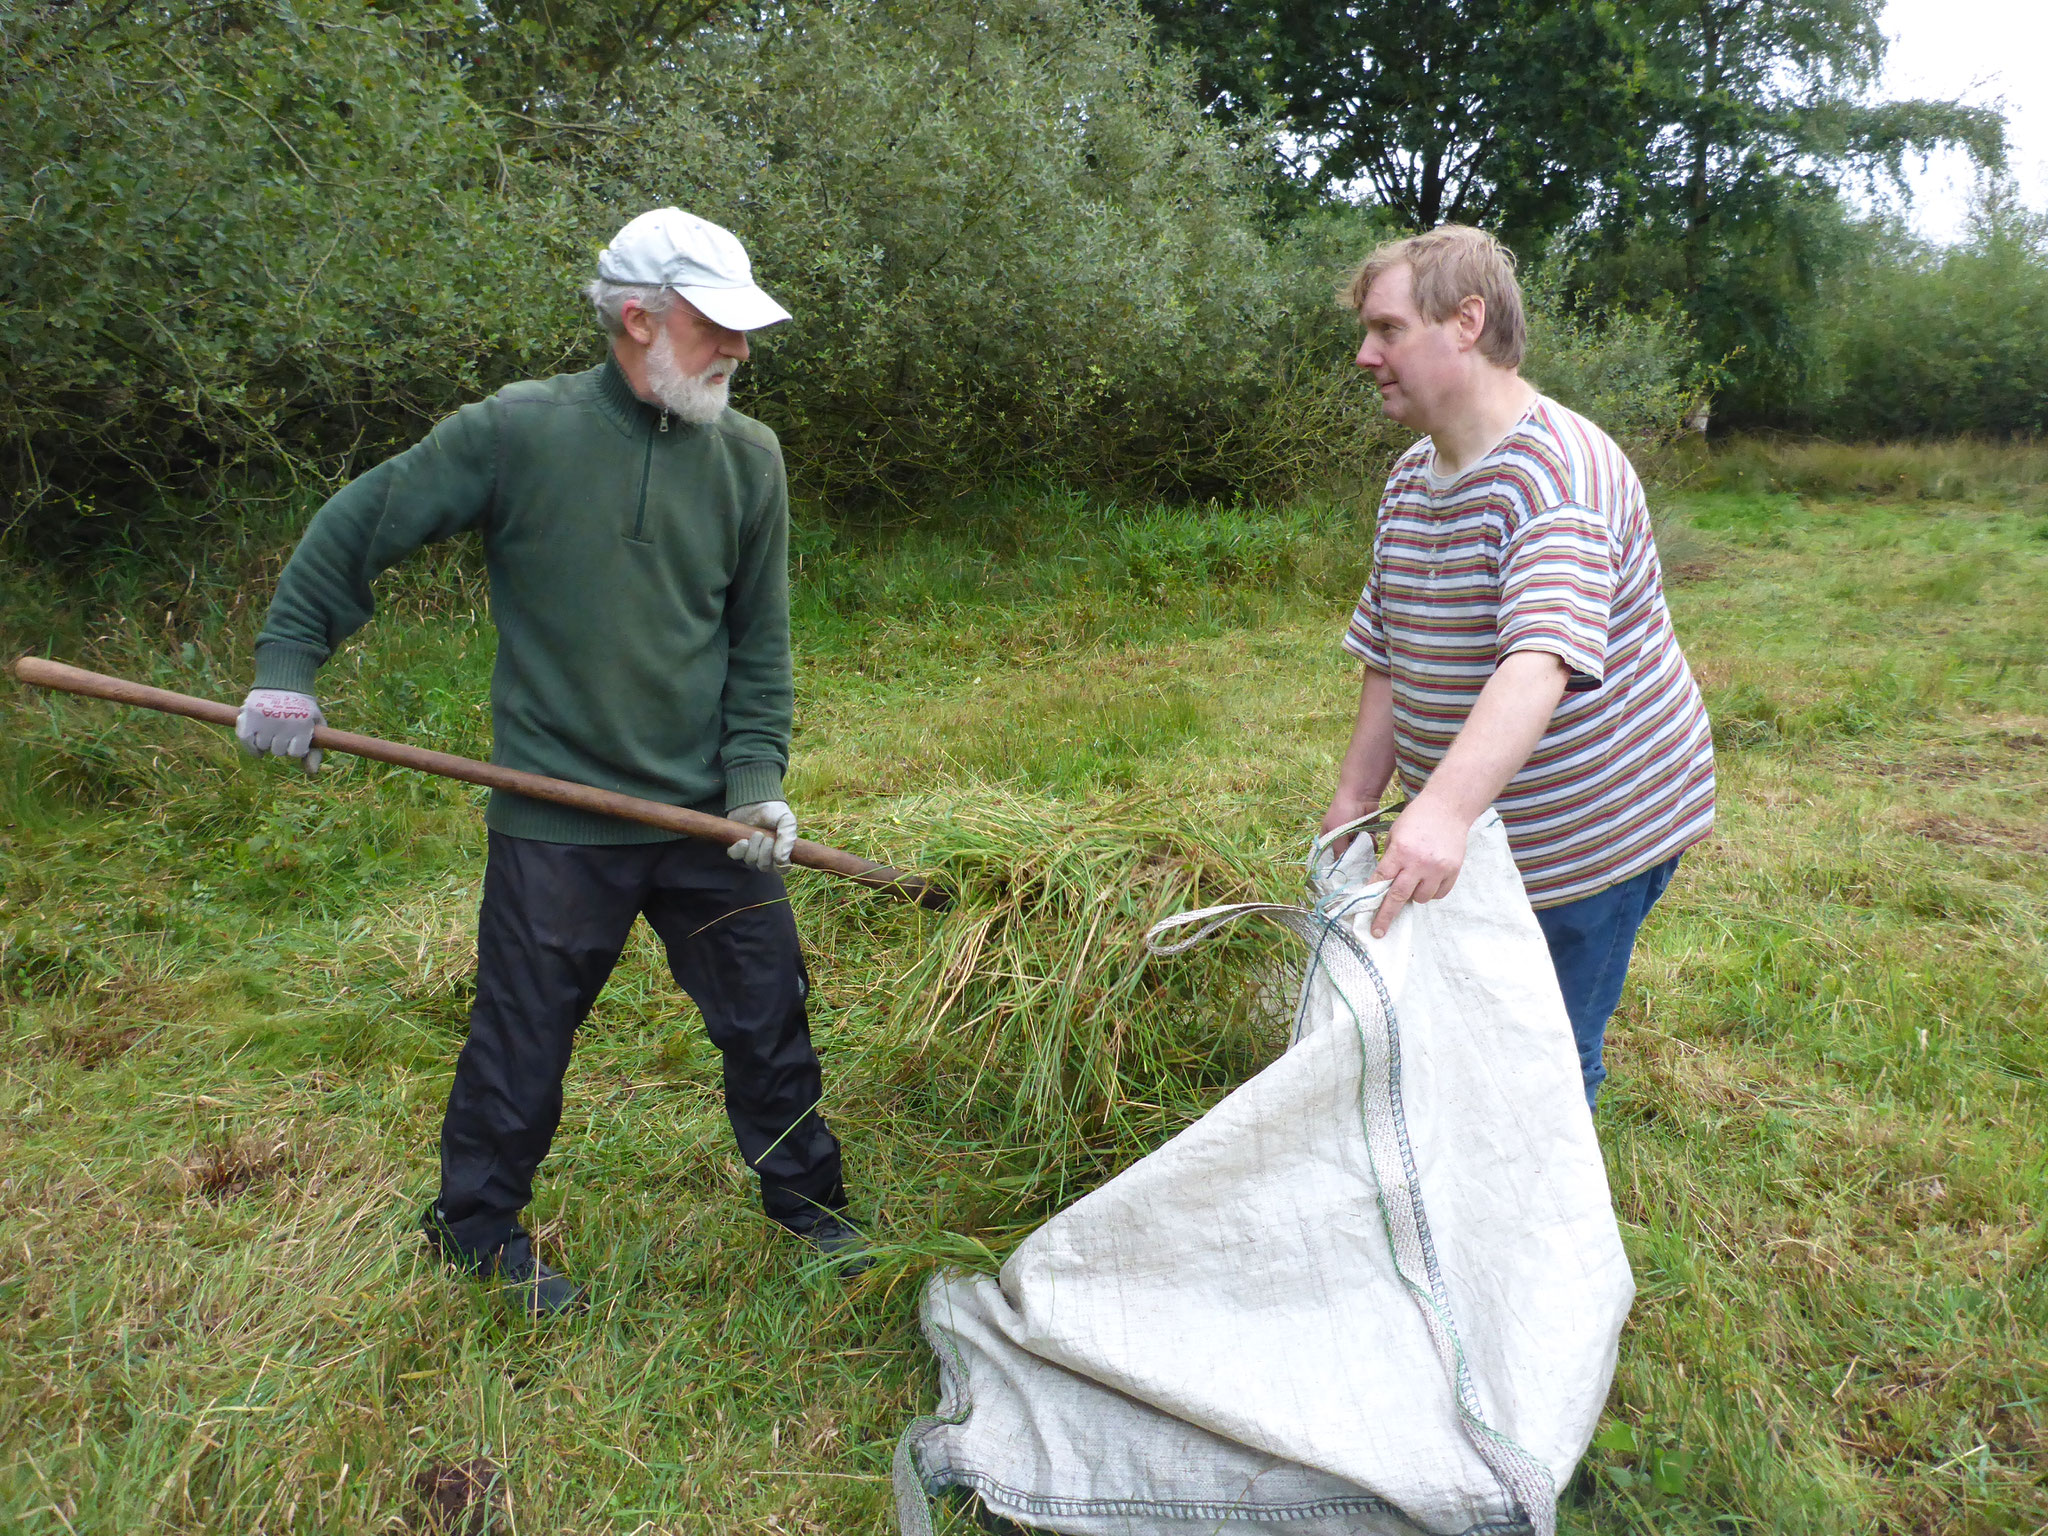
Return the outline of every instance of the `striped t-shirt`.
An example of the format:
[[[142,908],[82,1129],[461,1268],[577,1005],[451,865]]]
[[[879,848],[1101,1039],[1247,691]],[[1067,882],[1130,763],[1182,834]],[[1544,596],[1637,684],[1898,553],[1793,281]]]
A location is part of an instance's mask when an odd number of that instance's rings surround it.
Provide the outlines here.
[[[1567,690],[1536,748],[1496,801],[1533,905],[1542,908],[1577,900],[1652,868],[1707,835],[1713,818],[1714,769],[1708,716],[1671,627],[1643,487],[1623,452],[1598,426],[1540,395],[1497,447],[1454,477],[1438,476],[1429,438],[1416,443],[1395,466],[1382,499],[1370,578],[1344,639],[1346,648],[1392,679],[1396,761],[1404,790],[1413,796],[1444,756],[1502,657],[1520,650],[1555,654],[1568,668]]]

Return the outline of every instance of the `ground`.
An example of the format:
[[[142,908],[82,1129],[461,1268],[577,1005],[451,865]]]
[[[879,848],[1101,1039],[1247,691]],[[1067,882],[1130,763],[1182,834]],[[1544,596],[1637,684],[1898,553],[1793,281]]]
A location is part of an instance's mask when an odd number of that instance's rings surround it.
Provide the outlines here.
[[[935,1262],[988,1263],[1044,1216],[1185,1124],[1280,1046],[1259,989],[1276,949],[1247,939],[1195,964],[1135,963],[1145,919],[1198,898],[1291,890],[1343,746],[1358,679],[1334,643],[1362,569],[1364,527],[1355,508],[1147,510],[1022,491],[902,529],[799,528],[799,725],[790,793],[811,835],[953,881],[965,899],[943,920],[814,875],[791,882],[813,956],[830,1114],[887,1261],[852,1285],[818,1269],[756,1214],[719,1108],[716,1060],[642,930],[583,1036],[534,1218],[548,1255],[594,1288],[587,1320],[536,1328],[425,1260],[409,1229],[433,1182],[435,1132],[463,1022],[482,840],[477,796],[450,784],[337,757],[317,782],[237,757],[222,732],[82,701],[0,696],[0,967],[9,1031],[0,1082],[0,1522],[25,1532],[363,1531],[483,1526],[529,1532],[884,1533],[893,1439],[934,1397],[913,1298]],[[1721,816],[1649,924],[1613,1039],[1599,1126],[1639,1293],[1604,1426],[1560,1513],[1573,1533],[2048,1531],[2048,519],[2037,482],[2010,465],[1758,450],[1676,470],[1654,497],[1677,623],[1717,718]],[[238,698],[260,599],[289,537],[272,529],[184,566],[159,555],[7,577],[6,642],[187,691]],[[475,562],[459,550],[391,580],[384,614],[323,678],[329,718],[351,728],[481,754],[490,639]]]

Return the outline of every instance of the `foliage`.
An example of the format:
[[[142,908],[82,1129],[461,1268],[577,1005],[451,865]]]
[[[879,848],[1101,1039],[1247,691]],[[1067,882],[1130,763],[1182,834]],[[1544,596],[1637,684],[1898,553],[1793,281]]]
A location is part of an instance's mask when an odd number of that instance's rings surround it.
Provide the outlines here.
[[[1600,181],[1626,167],[1634,124],[1634,49],[1613,7],[1574,0],[1461,0],[1454,4],[1417,5],[1388,0],[1277,0],[1216,6],[1189,0],[1144,0],[1165,43],[1190,49],[1200,68],[1204,97],[1233,118],[1268,112],[1285,130],[1275,141],[1280,169],[1310,199],[1371,196],[1402,227],[1425,230],[1447,220],[1486,225],[1510,236],[1547,236],[1579,213]]]
[[[141,515],[189,518],[194,497],[272,477],[286,494],[396,447],[441,412],[513,378],[587,364],[603,342],[571,294],[595,244],[642,207],[679,200],[738,229],[797,322],[764,340],[749,400],[786,438],[799,487],[836,504],[885,502],[1019,474],[1251,494],[1282,493],[1383,459],[1386,433],[1351,378],[1325,271],[1292,266],[1255,230],[1245,153],[1194,107],[1184,74],[1155,60],[1136,12],[1115,3],[823,5],[700,27],[591,125],[545,83],[588,49],[549,32],[549,65],[516,60],[530,17],[487,28],[490,59],[465,53],[465,14],[364,12],[349,0],[199,7],[167,21],[107,3],[10,12],[6,166],[10,305],[0,324],[11,388],[0,417],[12,514],[45,544],[127,533]],[[451,57],[471,64],[470,89],[506,93],[524,79],[559,111],[542,141],[513,107],[487,115],[464,92]]]
[[[524,127],[502,124],[517,139],[559,152],[577,131],[601,127],[608,112],[634,93],[670,50],[683,46],[719,13],[744,9],[721,0],[582,0],[566,5],[543,0],[475,0],[451,11],[441,0],[392,0],[384,8],[425,23],[436,47],[461,71],[465,90],[474,100]]]
[[[1869,102],[1887,47],[1879,23],[1883,0],[1645,0],[1632,10],[1643,64],[1639,102],[1644,132],[1626,175],[1609,184],[1585,225],[1575,284],[1588,284],[1598,301],[1639,303],[1670,294],[1687,306],[1705,359],[1724,368],[1719,413],[1742,423],[1778,425],[1797,412],[1816,384],[1818,294],[1859,243],[1845,224],[1839,189],[1853,175],[1902,182],[1905,157],[1959,144],[1986,166],[2003,161],[2003,126],[1996,112],[1942,101]]]
[[[1135,11],[1094,0],[1009,0],[968,8],[938,0],[801,8],[774,30],[714,32],[674,58],[634,131],[597,141],[578,165],[604,228],[659,195],[732,225],[797,318],[763,342],[749,400],[782,433],[797,471],[819,496],[840,503],[1029,472],[1101,483],[1122,478],[1199,490],[1291,488],[1286,453],[1268,454],[1257,426],[1273,387],[1272,339],[1307,307],[1327,308],[1327,285],[1290,283],[1255,230],[1246,156],[1196,108],[1181,72],[1154,61]]]
[[[1964,146],[1983,163],[1997,163],[2003,155],[2003,128],[1996,112],[1947,102],[1916,100],[1870,104],[1865,98],[1878,79],[1888,44],[1880,29],[1881,0],[1648,0],[1638,13],[1648,71],[1646,94],[1656,124],[1672,130],[1650,143],[1631,192],[1656,212],[1681,219],[1686,279],[1701,282],[1716,223],[1736,212],[1725,205],[1768,200],[1765,189],[1774,181],[1807,177],[1827,183],[1851,168],[1880,171],[1900,182],[1904,157],[1952,144]]]
[[[1389,226],[1385,216],[1329,208],[1272,227],[1261,213],[1256,137],[1201,112],[1186,63],[1160,57],[1128,0],[897,0],[766,12],[647,11],[644,37],[610,11],[380,12],[348,0],[205,2],[169,16],[91,1],[6,11],[5,278],[0,458],[12,526],[45,550],[140,537],[151,520],[182,529],[234,487],[241,517],[253,491],[292,503],[416,436],[434,417],[509,380],[589,364],[603,341],[572,295],[594,245],[645,206],[680,201],[739,230],[796,321],[763,337],[741,401],[783,434],[799,491],[844,511],[901,509],[991,482],[1030,477],[1203,498],[1369,493],[1406,435],[1382,417],[1351,366],[1353,322],[1330,302],[1337,277]],[[1665,434],[1632,386],[1580,394],[1628,435]],[[1591,347],[1612,328],[1591,319],[1553,327],[1557,349]],[[1557,378],[1606,365],[1553,358]],[[556,88],[567,69],[591,89]]]
[[[1843,436],[1866,438],[1946,436],[1965,432],[2002,436],[2048,435],[2048,228],[2048,215],[2019,207],[2008,192],[1994,190],[1980,206],[1967,239],[1953,248],[1932,251],[1900,236],[1873,238],[1865,254],[1831,281],[1819,344],[1826,386],[1806,424]]]
[[[1561,291],[1561,264],[1546,264],[1524,288],[1529,332],[1525,375],[1548,394],[1599,423],[1634,455],[1655,456],[1675,441],[1705,404],[1706,392],[1686,317],[1673,306],[1635,311],[1618,308],[1592,315],[1569,303]]]
[[[557,210],[545,199],[517,196],[519,240],[503,238],[514,179],[451,69],[437,64],[416,32],[351,0],[201,4],[169,14],[115,3],[50,6],[5,1],[0,117],[0,213],[11,231],[0,256],[0,367],[0,471],[16,504],[5,523],[35,516],[47,527],[170,491],[206,488],[234,469],[296,477],[473,395],[488,381],[550,367],[571,343],[549,269],[563,254]]]
[[[1847,219],[1840,193],[1853,178],[1902,185],[1906,158],[1945,145],[1963,146],[1985,167],[2002,163],[2003,127],[1996,112],[1939,100],[1872,102],[1886,47],[1878,0],[1467,0],[1436,6],[1291,0],[1217,6],[1145,0],[1165,41],[1190,50],[1213,111],[1255,133],[1269,123],[1288,216],[1321,198],[1368,198],[1397,225],[1423,229],[1447,220],[1482,223],[1528,247],[1568,232],[1562,288],[1593,310],[1683,308],[1723,420],[1754,425],[1809,424],[1829,380],[1822,297],[1863,258],[1866,241]],[[2006,430],[2011,410],[1968,415],[1948,412],[1946,429]]]
[[[466,1012],[482,841],[479,805],[463,788],[336,755],[313,783],[194,724],[83,701],[0,695],[0,1021],[10,1068],[0,1083],[0,1525],[31,1536],[426,1528],[419,1474],[483,1454],[503,1468],[519,1530],[846,1533],[887,1529],[893,1437],[933,1400],[930,1356],[913,1323],[918,1282],[938,1262],[992,1267],[1025,1230],[1204,1111],[1285,1039],[1268,1007],[1286,950],[1258,939],[1137,967],[1136,931],[1170,903],[1299,892],[1299,858],[1346,739],[1357,676],[1334,644],[1366,544],[1355,508],[1164,508],[1019,489],[895,530],[799,529],[799,726],[791,793],[813,836],[954,879],[966,899],[941,919],[822,877],[793,877],[833,1121],[886,1264],[843,1288],[759,1218],[718,1099],[718,1060],[643,929],[578,1037],[561,1130],[532,1214],[549,1256],[595,1287],[595,1312],[567,1327],[534,1328],[426,1260],[410,1227],[435,1178],[435,1131]],[[2038,1342],[2048,1328],[2047,1109],[2048,546],[2039,510],[1999,494],[2039,469],[2019,447],[1848,451],[1755,443],[1700,468],[1701,494],[1658,499],[1676,620],[1723,729],[1719,824],[1649,920],[1612,1038],[1598,1128],[1638,1294],[1596,1444],[1559,1508],[1565,1536],[2031,1531],[2048,1519]],[[0,574],[0,651],[36,644],[190,693],[237,692],[257,616],[242,602],[260,537],[172,567],[114,554],[68,586],[29,566]],[[490,659],[474,561],[454,556],[394,572],[384,615],[327,669],[336,724],[476,752]],[[1879,502],[1848,493],[1858,472],[1914,488]]]

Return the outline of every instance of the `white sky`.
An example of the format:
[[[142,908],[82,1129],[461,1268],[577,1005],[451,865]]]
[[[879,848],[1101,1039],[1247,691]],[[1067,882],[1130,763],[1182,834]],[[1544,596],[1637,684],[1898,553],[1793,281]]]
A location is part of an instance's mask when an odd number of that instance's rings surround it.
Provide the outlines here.
[[[2028,206],[2048,208],[2048,0],[1889,0],[1881,22],[1891,44],[1880,94],[1892,98],[1956,98],[1973,105],[2003,105],[2007,120],[2009,167]],[[1969,158],[1958,151],[1931,157],[1924,169],[1909,160],[1914,197],[1909,217],[1914,228],[1929,240],[1952,241],[1962,236],[1976,176]]]

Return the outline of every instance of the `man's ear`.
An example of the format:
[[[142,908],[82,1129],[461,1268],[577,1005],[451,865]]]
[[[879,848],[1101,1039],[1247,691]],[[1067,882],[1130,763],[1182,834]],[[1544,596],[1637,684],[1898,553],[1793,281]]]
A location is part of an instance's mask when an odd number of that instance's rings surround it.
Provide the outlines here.
[[[636,301],[629,299],[622,308],[621,321],[627,338],[642,347],[651,346],[658,333],[660,318],[644,308]]]
[[[1456,332],[1461,350],[1475,347],[1485,327],[1487,313],[1486,302],[1482,296],[1469,295],[1460,302],[1456,318]]]

